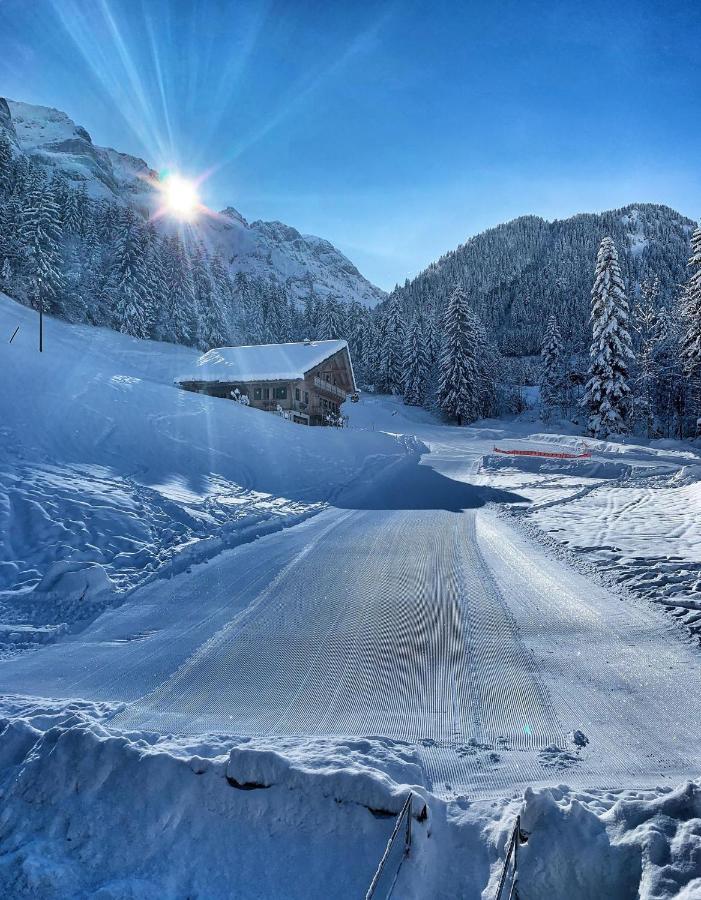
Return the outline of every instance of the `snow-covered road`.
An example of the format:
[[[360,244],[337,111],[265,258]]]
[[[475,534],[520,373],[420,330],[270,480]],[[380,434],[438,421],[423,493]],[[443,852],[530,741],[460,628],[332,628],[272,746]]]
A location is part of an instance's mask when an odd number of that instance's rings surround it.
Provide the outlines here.
[[[467,481],[477,450],[450,448],[419,461],[410,456],[374,483],[346,495],[342,504],[290,529],[228,552],[173,579],[144,586],[122,607],[105,613],[87,630],[50,647],[0,663],[0,692],[127,702],[110,723],[120,729],[191,733],[388,736],[417,746],[427,786],[442,795],[489,796],[528,784],[561,781],[580,786],[643,786],[676,781],[698,770],[700,762],[701,680],[697,654],[661,612],[641,602],[633,608],[529,543],[484,503],[514,500],[518,497]],[[589,745],[578,754],[566,735],[578,728],[589,737]]]

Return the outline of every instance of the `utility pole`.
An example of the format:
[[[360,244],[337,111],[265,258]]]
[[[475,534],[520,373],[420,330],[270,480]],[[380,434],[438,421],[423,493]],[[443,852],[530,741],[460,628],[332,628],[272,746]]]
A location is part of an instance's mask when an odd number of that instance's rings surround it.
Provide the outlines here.
[[[38,289],[39,311],[39,352],[43,352],[43,302],[42,281],[41,276],[38,276]]]

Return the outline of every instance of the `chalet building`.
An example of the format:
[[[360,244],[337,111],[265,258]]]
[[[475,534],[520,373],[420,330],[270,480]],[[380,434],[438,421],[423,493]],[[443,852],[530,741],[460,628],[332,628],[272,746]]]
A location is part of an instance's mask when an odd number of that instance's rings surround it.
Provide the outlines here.
[[[311,425],[326,425],[328,415],[339,415],[341,404],[357,390],[347,342],[342,340],[309,341],[304,342],[219,348],[211,350],[200,358],[193,372],[176,380],[183,389],[229,399],[237,394],[247,396],[249,405],[262,410],[275,411],[279,408],[295,422]]]

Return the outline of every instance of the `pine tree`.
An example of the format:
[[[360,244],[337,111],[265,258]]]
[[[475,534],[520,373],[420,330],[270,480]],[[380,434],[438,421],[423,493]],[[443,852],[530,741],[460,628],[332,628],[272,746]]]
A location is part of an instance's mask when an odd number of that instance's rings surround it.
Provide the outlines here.
[[[619,265],[617,252],[613,240],[607,237],[602,240],[598,253],[594,285],[591,292],[592,304],[591,320],[592,326],[592,341],[590,349],[590,366],[582,404],[589,411],[588,428],[592,436],[605,437],[613,433],[624,433],[627,429],[629,407],[628,362],[632,356],[629,328],[629,309]]]
[[[467,295],[463,289],[458,287],[452,293],[445,310],[443,325],[443,338],[439,361],[438,405],[445,415],[457,421],[458,425],[475,420],[478,414],[478,376],[476,360],[476,344],[475,321],[470,309]]]
[[[150,311],[152,303],[146,264],[146,243],[142,228],[132,215],[125,215],[116,244],[110,276],[113,327],[120,332],[142,338],[148,337],[150,333]]]
[[[318,339],[323,340],[337,340],[345,338],[345,326],[343,310],[339,301],[334,296],[329,296],[323,304],[318,329]]]
[[[691,274],[684,288],[682,303],[682,312],[685,324],[685,332],[682,345],[681,354],[685,373],[688,380],[690,405],[693,422],[692,430],[694,434],[699,434],[701,427],[701,226],[695,229],[691,241],[691,255],[688,264]]]
[[[563,364],[564,347],[555,315],[551,315],[548,320],[541,354],[540,391],[541,407],[544,419],[548,421],[554,412],[563,405],[563,383],[564,379]]]
[[[654,280],[646,280],[641,286],[640,296],[632,310],[632,333],[635,355],[632,383],[633,387],[632,415],[634,426],[648,438],[652,437],[655,431],[656,409],[656,391],[661,375],[659,361],[659,351],[663,328],[658,307],[659,293],[659,282],[656,277]]]
[[[27,196],[27,204],[24,210],[22,226],[23,237],[30,255],[30,271],[31,295],[37,309],[41,308],[45,312],[60,314],[64,283],[62,268],[61,233],[59,210],[48,186],[43,183],[43,179],[33,174],[30,178],[30,189]]]
[[[498,350],[488,336],[485,327],[474,312],[470,309],[475,336],[475,347],[480,349],[476,356],[476,364],[478,380],[478,402],[477,417],[488,417],[498,414],[498,385],[503,373],[503,361]]]
[[[232,301],[232,287],[230,279],[219,254],[215,253],[210,262],[209,270],[212,283],[212,305],[203,325],[203,342],[209,344],[208,348],[227,345],[230,341],[230,329],[227,323],[227,310],[230,310]]]
[[[13,189],[14,183],[14,177],[13,156],[10,143],[4,133],[0,135],[0,197],[9,195]]]
[[[264,288],[264,301],[263,305],[264,319],[263,338],[265,343],[279,343],[287,341],[290,335],[290,313],[288,300],[285,290],[276,281],[269,281]]]
[[[164,318],[163,339],[192,346],[196,338],[196,312],[194,290],[190,262],[181,239],[177,235],[164,242],[164,278],[166,289],[163,306]]]
[[[404,355],[404,324],[401,305],[397,295],[393,293],[387,304],[381,336],[378,386],[381,392],[386,393],[397,394],[403,391],[404,375],[403,371]]]
[[[424,329],[424,338],[427,358],[430,367],[434,367],[438,360],[440,352],[440,335],[436,320],[436,314],[434,308],[429,308],[426,313]]]
[[[405,346],[403,363],[404,385],[404,404],[419,406],[425,402],[428,390],[430,368],[425,346],[420,317],[415,316],[409,329]]]

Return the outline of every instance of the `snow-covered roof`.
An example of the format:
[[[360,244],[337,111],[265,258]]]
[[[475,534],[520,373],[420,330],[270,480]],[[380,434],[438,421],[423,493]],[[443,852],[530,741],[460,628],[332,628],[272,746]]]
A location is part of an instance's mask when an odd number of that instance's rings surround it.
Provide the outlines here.
[[[224,383],[287,380],[302,380],[307,372],[348,346],[345,339],[215,348],[200,357],[195,370],[178,378],[176,383],[195,382]]]

